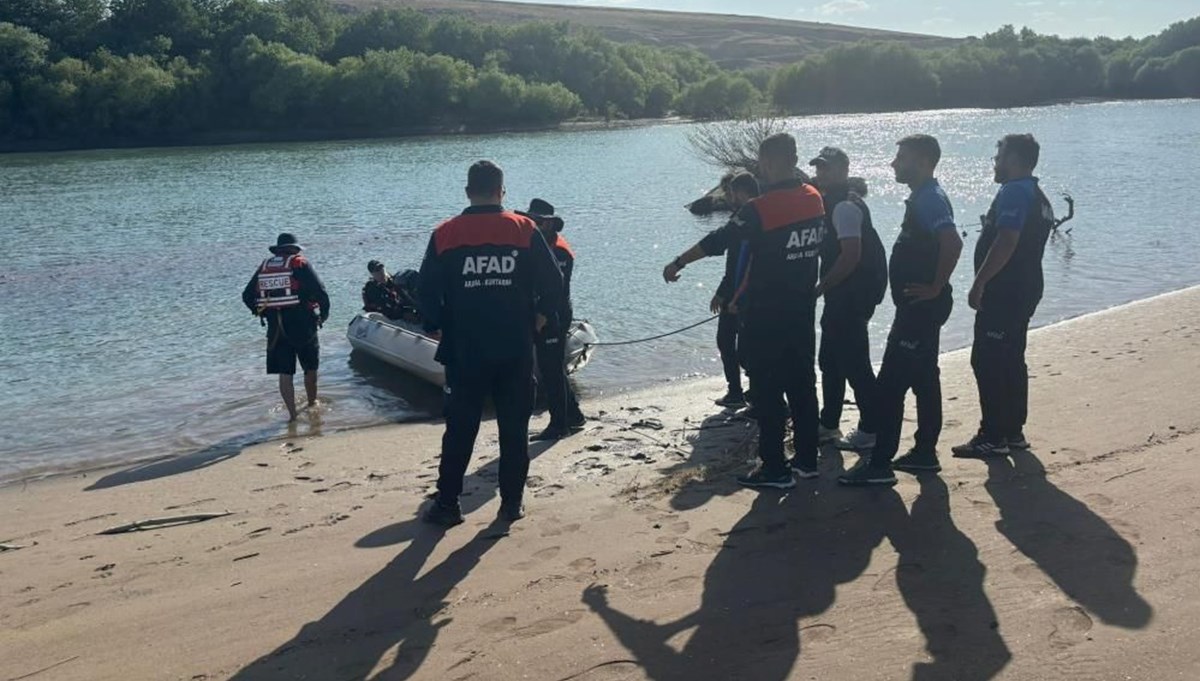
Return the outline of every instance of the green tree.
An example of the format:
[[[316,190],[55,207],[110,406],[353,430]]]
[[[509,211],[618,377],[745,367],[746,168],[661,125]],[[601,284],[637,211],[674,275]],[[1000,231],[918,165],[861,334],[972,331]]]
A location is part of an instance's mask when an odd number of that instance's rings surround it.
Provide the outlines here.
[[[372,50],[393,50],[405,48],[415,51],[424,51],[428,49],[430,22],[426,15],[409,8],[376,8],[353,17],[338,36],[330,55],[334,59],[350,56],[361,56]]]

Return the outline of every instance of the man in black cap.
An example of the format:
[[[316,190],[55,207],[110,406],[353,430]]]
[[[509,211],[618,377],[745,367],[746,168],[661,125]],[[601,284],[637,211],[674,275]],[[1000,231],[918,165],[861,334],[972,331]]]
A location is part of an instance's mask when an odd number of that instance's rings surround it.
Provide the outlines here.
[[[265,322],[268,330],[267,373],[279,375],[279,388],[291,421],[297,417],[293,380],[297,358],[305,374],[305,387],[309,408],[317,403],[317,376],[319,361],[318,327],[329,318],[330,300],[322,282],[311,265],[301,253],[303,249],[293,234],[283,233],[278,236],[276,245],[269,247],[273,256],[263,261],[243,291],[242,298],[248,309]]]
[[[868,325],[876,307],[882,300],[887,284],[886,251],[872,223],[870,211],[860,195],[850,189],[849,157],[837,147],[825,147],[809,162],[815,169],[815,180],[823,195],[826,212],[826,230],[821,249],[820,281],[817,290],[825,299],[821,321],[821,338],[818,360],[822,375],[823,401],[819,434],[821,442],[835,442],[839,448],[860,451],[872,448],[876,441],[875,408],[876,379],[871,361]],[[853,389],[859,410],[859,423],[851,433],[841,439],[840,422],[847,381]]]
[[[572,248],[561,233],[564,226],[563,219],[555,215],[555,207],[543,199],[534,198],[525,215],[534,220],[554,255],[563,279],[563,293],[558,314],[559,324],[554,328],[547,327],[537,334],[535,340],[538,367],[550,418],[548,426],[533,437],[531,441],[555,441],[581,431],[586,422],[566,373],[565,359],[567,334],[573,317],[573,310],[570,295],[570,285],[575,258]]]
[[[405,315],[398,287],[382,263],[377,260],[371,260],[367,267],[371,277],[364,285],[362,290],[363,310],[369,312],[378,312],[391,319],[400,319]]]
[[[446,428],[443,440],[436,499],[423,516],[427,522],[448,527],[464,522],[459,500],[480,424],[484,402],[490,396],[495,406],[499,432],[500,518],[511,523],[524,517],[523,496],[529,466],[528,430],[533,398],[533,347],[535,334],[548,327],[554,330],[562,303],[562,276],[544,237],[532,220],[502,208],[505,191],[503,170],[490,161],[479,161],[469,168],[466,193],[471,205],[462,214],[441,224],[432,234],[420,272],[419,296],[425,332],[440,340],[436,359],[446,367]]]

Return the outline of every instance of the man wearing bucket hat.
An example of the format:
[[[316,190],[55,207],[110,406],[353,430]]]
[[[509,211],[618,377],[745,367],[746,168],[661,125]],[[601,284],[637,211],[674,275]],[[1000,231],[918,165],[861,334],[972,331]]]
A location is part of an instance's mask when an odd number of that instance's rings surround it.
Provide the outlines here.
[[[317,403],[317,375],[319,364],[318,328],[329,317],[330,299],[321,280],[302,252],[303,248],[292,233],[280,233],[275,245],[268,247],[273,256],[263,261],[243,291],[243,302],[252,313],[259,317],[268,329],[267,359],[267,373],[279,375],[279,388],[291,421],[297,417],[293,380],[297,359],[305,375],[305,388],[309,407]]]
[[[557,325],[548,326],[536,335],[535,341],[537,363],[551,421],[544,430],[533,436],[532,441],[556,441],[581,430],[586,422],[566,374],[565,359],[566,338],[573,315],[570,293],[570,283],[574,265],[575,256],[571,247],[561,233],[564,227],[564,220],[555,214],[555,206],[542,199],[534,198],[525,214],[537,224],[558,264],[563,278],[563,292]]]

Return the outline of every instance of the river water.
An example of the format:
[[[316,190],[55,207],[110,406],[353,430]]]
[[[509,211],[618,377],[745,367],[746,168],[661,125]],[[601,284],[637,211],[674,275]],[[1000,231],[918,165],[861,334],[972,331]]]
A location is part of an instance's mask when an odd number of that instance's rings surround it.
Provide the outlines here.
[[[480,158],[495,159],[506,169],[511,206],[522,207],[536,195],[557,204],[578,257],[574,290],[577,315],[591,319],[605,341],[649,336],[703,319],[722,266],[715,258],[689,268],[681,285],[665,286],[660,277],[662,266],[719,222],[691,217],[682,206],[711,187],[717,173],[690,153],[687,124],[611,130],[370,141],[82,152],[0,156],[0,415],[0,480],[74,466],[225,449],[289,434],[273,380],[263,374],[264,332],[239,302],[242,288],[280,230],[297,233],[331,293],[334,312],[323,333],[322,410],[302,417],[290,434],[302,436],[386,422],[430,417],[438,409],[439,393],[381,364],[351,355],[344,328],[358,308],[368,259],[381,258],[392,271],[417,266],[431,227],[462,208],[466,166]],[[1198,210],[1189,202],[1200,168],[1200,101],[1167,101],[805,118],[789,121],[803,149],[813,154],[826,143],[842,146],[871,186],[869,203],[886,244],[895,238],[907,189],[894,183],[889,165],[897,138],[917,131],[937,134],[945,152],[939,174],[963,225],[977,222],[994,193],[990,165],[996,139],[1006,132],[1035,132],[1044,147],[1040,175],[1050,196],[1069,190],[1078,201],[1073,234],[1053,240],[1046,251],[1047,293],[1035,323],[1044,324],[1200,282]],[[584,397],[719,371],[711,325],[651,344],[603,349],[577,381]],[[965,256],[955,276],[957,307],[944,335],[944,348],[967,344],[972,319],[964,301],[977,228],[969,226]],[[892,313],[886,302],[873,323],[876,360]]]

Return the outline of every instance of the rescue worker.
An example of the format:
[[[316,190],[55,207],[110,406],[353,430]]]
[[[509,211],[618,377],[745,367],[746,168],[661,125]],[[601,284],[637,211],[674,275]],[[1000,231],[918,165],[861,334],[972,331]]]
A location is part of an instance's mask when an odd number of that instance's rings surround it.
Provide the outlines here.
[[[501,168],[489,161],[480,161],[469,167],[466,194],[471,206],[434,229],[420,272],[419,292],[424,329],[432,337],[441,339],[436,358],[446,369],[445,425],[436,498],[424,515],[425,521],[448,527],[464,522],[459,500],[480,425],[484,400],[490,396],[495,406],[499,430],[501,519],[512,522],[524,517],[523,494],[528,472],[528,429],[533,399],[532,377],[534,336],[538,332],[558,333],[558,314],[562,305],[562,278],[554,257],[533,220],[503,209],[504,177]]]
[[[739,317],[735,305],[735,296],[742,280],[739,274],[745,270],[748,263],[748,253],[743,243],[727,249],[724,275],[710,304],[711,313],[719,315],[716,341],[727,385],[727,394],[714,402],[719,406],[729,408],[739,408],[746,405],[747,401],[742,385],[741,369],[738,352]],[[728,199],[735,213],[760,194],[758,183],[754,176],[746,171],[733,176],[727,184]]]
[[[825,147],[809,162],[815,169],[815,182],[822,192],[826,211],[826,232],[822,244],[820,281],[817,294],[824,296],[824,309],[820,320],[821,334],[818,361],[822,374],[822,404],[819,440],[822,444],[834,442],[839,449],[863,451],[874,447],[877,433],[875,403],[876,379],[871,361],[868,325],[877,305],[882,301],[887,285],[887,256],[862,194],[851,189],[849,156],[837,147]],[[840,424],[847,381],[853,389],[859,412],[858,426],[843,439]]]
[[[905,216],[889,262],[890,287],[896,310],[877,381],[876,406],[879,427],[874,449],[838,480],[845,485],[895,485],[894,469],[915,473],[940,471],[936,449],[942,426],[942,403],[939,366],[940,332],[952,309],[952,288],[949,282],[963,246],[955,224],[950,201],[933,175],[941,156],[940,144],[930,135],[914,135],[899,141],[897,155],[892,164],[897,182],[908,185],[912,193],[906,201]],[[916,396],[918,424],[914,447],[892,464],[900,443],[905,397],[910,388]]]
[[[330,311],[330,299],[321,280],[302,252],[303,248],[292,233],[278,234],[276,246],[268,247],[273,256],[264,260],[243,290],[242,299],[247,308],[266,324],[268,339],[266,357],[267,373],[279,375],[279,389],[291,421],[297,418],[293,377],[298,359],[303,372],[308,407],[317,404],[317,379],[320,354],[318,329],[328,318]]]
[[[969,306],[976,311],[971,362],[978,385],[982,418],[978,433],[969,442],[953,449],[955,456],[973,458],[1008,455],[1011,448],[1025,449],[1029,446],[1023,431],[1028,411],[1028,370],[1025,359],[1026,344],[1030,321],[1042,297],[1044,286],[1042,263],[1045,246],[1055,222],[1052,206],[1033,175],[1040,157],[1040,146],[1032,135],[1009,135],[1000,140],[994,162],[994,181],[1002,185],[985,218],[974,256],[975,280],[969,295]]]
[[[367,267],[371,278],[365,283],[362,290],[363,310],[369,312],[378,312],[391,319],[399,319],[403,317],[404,310],[401,302],[399,290],[383,264],[377,260],[371,260]]]
[[[587,423],[566,374],[566,341],[573,315],[570,293],[570,285],[575,259],[574,251],[561,233],[565,224],[562,218],[555,215],[555,207],[542,199],[533,199],[525,215],[535,221],[551,249],[563,278],[562,304],[558,312],[559,324],[552,328],[543,329],[536,337],[537,364],[550,418],[548,426],[532,438],[532,441],[555,441],[581,431]]]
[[[719,255],[747,240],[752,263],[747,274],[746,299],[738,306],[742,316],[741,351],[750,380],[760,429],[760,467],[737,481],[746,487],[787,489],[796,486],[793,471],[803,479],[817,478],[818,423],[815,366],[815,314],[819,251],[824,230],[824,208],[819,191],[796,176],[797,154],[795,138],[785,132],[765,139],[759,147],[759,168],[766,185],[764,193],[744,206],[725,226],[713,232],[665,267],[663,275],[667,282],[677,281],[684,267],[704,257]],[[793,419],[795,456],[789,465],[784,453],[784,437],[789,408]]]

